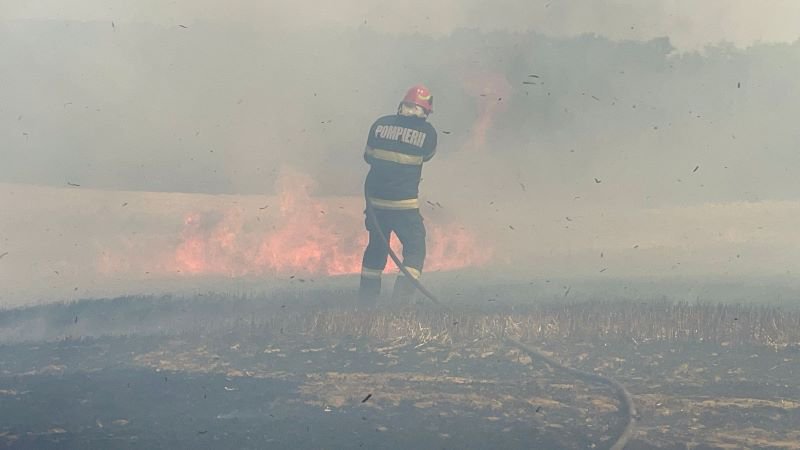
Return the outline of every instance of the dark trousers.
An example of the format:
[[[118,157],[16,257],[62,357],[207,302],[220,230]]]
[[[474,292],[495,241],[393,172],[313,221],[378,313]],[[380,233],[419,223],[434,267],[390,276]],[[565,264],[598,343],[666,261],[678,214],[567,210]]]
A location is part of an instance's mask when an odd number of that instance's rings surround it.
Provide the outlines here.
[[[392,210],[374,209],[375,215],[386,238],[390,239],[391,233],[395,234],[402,244],[402,257],[403,263],[412,275],[419,277],[423,268],[426,252],[426,232],[421,214],[418,209],[408,210]],[[370,302],[375,300],[380,293],[381,285],[380,275],[383,271],[388,261],[389,248],[380,236],[375,227],[367,216],[366,227],[369,232],[369,242],[363,257],[360,290],[360,296],[363,301]],[[408,297],[413,293],[414,289],[413,285],[401,276],[395,285],[393,297]]]

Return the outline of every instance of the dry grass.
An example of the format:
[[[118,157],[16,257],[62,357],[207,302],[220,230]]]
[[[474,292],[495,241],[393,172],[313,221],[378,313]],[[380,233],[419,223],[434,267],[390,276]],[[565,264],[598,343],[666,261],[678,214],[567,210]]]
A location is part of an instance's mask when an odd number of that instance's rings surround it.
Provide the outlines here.
[[[531,307],[525,310],[502,313],[490,313],[479,311],[449,312],[422,309],[358,311],[343,309],[331,309],[312,312],[278,314],[266,319],[253,320],[249,325],[253,332],[271,332],[300,334],[319,337],[353,336],[390,340],[404,338],[420,343],[437,342],[442,344],[508,336],[525,341],[563,340],[570,341],[624,341],[637,343],[654,342],[685,343],[714,343],[727,347],[759,345],[771,347],[777,350],[800,345],[800,310],[787,311],[777,307],[743,305],[668,303],[642,303],[618,302],[614,303],[580,303]]]

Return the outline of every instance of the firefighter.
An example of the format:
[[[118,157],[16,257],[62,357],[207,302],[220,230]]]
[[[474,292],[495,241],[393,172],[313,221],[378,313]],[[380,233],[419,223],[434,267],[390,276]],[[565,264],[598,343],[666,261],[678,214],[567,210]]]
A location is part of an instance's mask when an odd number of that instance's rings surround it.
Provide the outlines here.
[[[385,238],[390,240],[392,231],[401,242],[403,264],[409,273],[417,279],[421,275],[426,254],[426,233],[419,207],[418,193],[423,163],[434,157],[437,144],[437,133],[427,119],[433,110],[433,96],[425,86],[417,85],[409,89],[399,105],[396,114],[379,118],[370,128],[364,155],[365,161],[371,166],[365,181],[365,191]],[[375,305],[381,289],[381,277],[387,263],[389,248],[367,215],[366,226],[369,233],[369,241],[363,257],[359,293],[360,304],[367,306]],[[416,287],[400,272],[393,288],[392,301],[404,303],[410,301]]]

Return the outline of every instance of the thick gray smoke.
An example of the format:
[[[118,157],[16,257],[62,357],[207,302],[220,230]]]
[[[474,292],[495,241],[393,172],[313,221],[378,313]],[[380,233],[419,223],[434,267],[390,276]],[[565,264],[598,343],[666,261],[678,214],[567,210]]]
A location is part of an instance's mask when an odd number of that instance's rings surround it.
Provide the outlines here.
[[[797,24],[800,8],[793,2],[705,2],[541,1],[405,3],[351,1],[321,7],[315,2],[233,3],[195,2],[191,14],[185,3],[103,2],[4,4],[0,7],[0,59],[13,63],[0,73],[1,186],[0,257],[0,284],[10,287],[0,304],[15,304],[23,296],[96,294],[75,286],[111,286],[131,279],[123,273],[102,281],[96,263],[116,234],[125,236],[124,249],[135,257],[137,233],[180,235],[181,224],[157,219],[176,208],[159,203],[142,192],[271,196],[286,166],[312,177],[318,196],[359,196],[365,167],[360,158],[367,128],[376,116],[392,112],[407,85],[425,81],[435,93],[436,112],[432,119],[440,131],[440,155],[425,169],[424,198],[442,204],[448,216],[479,232],[481,244],[495,251],[491,267],[528,276],[779,275],[796,271],[800,245],[791,225],[798,223],[800,189],[791,168],[797,166],[800,62]],[[130,202],[138,204],[135,214],[115,209]],[[203,202],[187,195],[175,203]],[[58,281],[65,271],[72,274],[69,282]]]
[[[166,3],[156,0],[130,2],[122,0],[84,0],[66,3],[58,0],[39,0],[35,2],[16,2],[5,0],[0,3],[0,18],[7,20],[49,20],[127,24],[139,22],[171,27],[182,24],[187,26],[203,22],[232,23],[252,29],[313,30],[321,27],[340,28],[366,27],[381,32],[396,34],[418,33],[442,36],[461,28],[473,28],[485,31],[537,31],[544,34],[561,37],[592,33],[615,39],[640,41],[668,35],[676,47],[682,50],[696,50],[725,40],[739,46],[748,46],[756,42],[790,42],[800,37],[796,24],[800,21],[800,5],[792,0],[761,0],[758,4],[744,0],[580,0],[502,0],[498,1],[462,0],[409,0],[402,2],[382,0],[345,0],[323,3],[311,0],[274,0],[267,2],[251,0],[231,0],[223,6],[212,0],[179,0]]]

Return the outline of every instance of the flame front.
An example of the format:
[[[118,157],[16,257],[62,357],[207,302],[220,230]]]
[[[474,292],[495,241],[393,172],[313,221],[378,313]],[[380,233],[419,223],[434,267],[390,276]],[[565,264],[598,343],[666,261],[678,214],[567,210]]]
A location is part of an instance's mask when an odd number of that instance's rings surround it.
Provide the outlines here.
[[[311,196],[311,183],[307,177],[295,174],[282,177],[280,184],[279,207],[264,207],[268,220],[247,218],[243,209],[235,207],[222,214],[211,212],[190,214],[185,219],[180,241],[172,258],[172,271],[186,274],[226,276],[265,275],[339,275],[359,273],[362,253],[366,243],[367,235],[364,229],[363,202],[361,198],[318,199]],[[426,221],[428,232],[428,255],[425,271],[446,271],[485,264],[490,259],[490,252],[478,246],[475,234],[455,224]],[[393,239],[393,248],[400,255],[400,245]]]
[[[467,150],[482,151],[486,148],[487,137],[494,123],[495,118],[498,113],[505,110],[512,90],[511,85],[502,73],[484,73],[478,72],[465,75],[462,80],[463,89],[478,101],[479,114],[471,129],[471,134]]]

